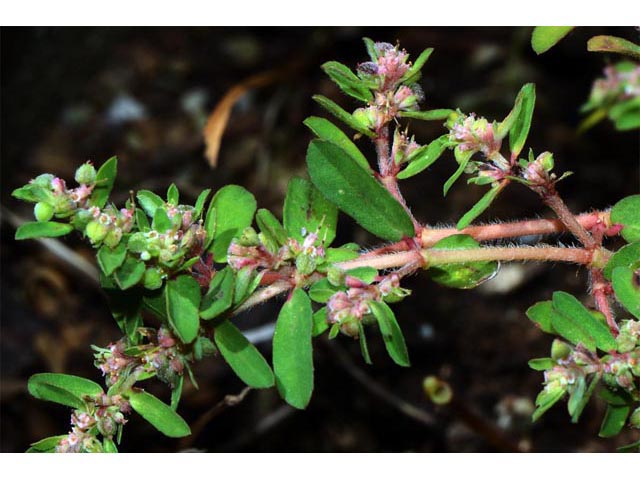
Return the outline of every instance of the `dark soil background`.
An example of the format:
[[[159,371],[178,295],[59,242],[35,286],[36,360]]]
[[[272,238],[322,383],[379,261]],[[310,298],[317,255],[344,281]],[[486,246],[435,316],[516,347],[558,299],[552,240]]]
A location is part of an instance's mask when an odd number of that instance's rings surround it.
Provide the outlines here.
[[[522,83],[536,81],[538,100],[529,143],[535,152],[554,151],[558,171],[571,170],[576,173],[558,187],[574,212],[609,207],[622,197],[639,191],[639,140],[637,132],[618,133],[605,121],[580,137],[575,130],[581,119],[578,110],[589,94],[591,83],[614,58],[585,51],[588,37],[605,33],[634,38],[635,29],[580,28],[548,53],[537,57],[528,45],[531,28],[351,28],[13,28],[1,30],[2,62],[1,398],[1,451],[22,452],[36,439],[68,431],[69,410],[29,398],[25,387],[28,376],[39,371],[66,372],[101,380],[92,363],[91,344],[104,345],[120,337],[97,285],[38,241],[14,242],[13,214],[29,219],[30,207],[11,198],[10,192],[41,172],[51,172],[71,180],[76,166],[90,158],[98,165],[114,154],[121,160],[113,199],[122,204],[132,189],[148,188],[162,193],[173,180],[190,202],[202,189],[236,182],[254,192],[259,204],[279,214],[288,179],[305,171],[304,156],[311,135],[301,122],[309,115],[325,115],[310,97],[319,92],[350,108],[355,108],[320,71],[321,63],[336,59],[352,67],[367,56],[360,37],[399,43],[414,57],[425,47],[436,47],[422,78],[427,108],[459,107],[493,119],[503,119]],[[202,424],[201,433],[181,443],[165,438],[134,414],[124,432],[122,452],[212,451],[358,451],[480,452],[518,449],[522,451],[610,451],[634,439],[630,432],[608,441],[596,436],[604,410],[598,401],[591,402],[578,425],[571,424],[563,402],[533,426],[528,419],[543,376],[527,367],[528,359],[547,355],[551,340],[526,319],[525,309],[561,287],[590,303],[585,287],[586,273],[573,266],[526,265],[504,270],[496,279],[501,290],[487,286],[471,291],[446,290],[419,274],[406,282],[416,293],[395,309],[407,339],[413,367],[404,369],[390,362],[379,337],[369,334],[374,366],[364,365],[356,343],[345,337],[316,343],[314,396],[306,412],[285,407],[274,391],[251,392],[238,406],[210,411],[226,395],[239,393],[243,386],[220,359],[208,359],[196,368],[200,389],[187,388],[179,410],[191,425]],[[482,189],[459,182],[443,200],[440,187],[454,169],[453,157],[447,155],[426,173],[403,183],[404,192],[417,217],[430,224],[455,222],[481,194]],[[250,92],[237,103],[224,136],[217,169],[210,168],[203,156],[202,127],[209,112],[227,90],[253,74],[294,65],[289,77]],[[533,194],[514,184],[481,220],[512,219],[549,215]],[[451,383],[456,401],[447,407],[433,407],[421,391],[422,378],[433,373]],[[274,322],[280,300],[243,314],[238,325],[247,330]],[[367,247],[377,243],[345,216],[341,218],[339,243],[354,239]],[[417,140],[425,143],[443,132],[438,122],[413,124]],[[77,237],[64,240],[76,253],[94,263],[92,250]],[[270,357],[269,340],[258,345]],[[147,387],[167,398],[166,388]]]

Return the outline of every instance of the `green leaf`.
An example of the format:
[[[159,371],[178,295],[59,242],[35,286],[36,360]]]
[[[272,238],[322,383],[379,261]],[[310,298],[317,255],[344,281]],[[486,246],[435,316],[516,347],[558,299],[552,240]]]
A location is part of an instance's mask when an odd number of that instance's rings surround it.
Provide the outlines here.
[[[171,396],[171,402],[170,406],[173,411],[177,410],[182,393],[183,389],[184,381],[184,375],[180,375],[176,381],[176,384],[172,387]]]
[[[405,341],[401,330],[396,319],[395,315],[391,309],[386,303],[374,301],[369,303],[373,314],[377,320],[388,353],[395,363],[401,366],[409,367],[410,363]]]
[[[536,399],[536,405],[537,407],[533,414],[532,419],[533,422],[537,421],[540,417],[562,398],[565,392],[562,388],[549,391],[544,390],[540,392]]]
[[[168,320],[167,319],[167,313],[165,295],[164,289],[166,286],[158,291],[150,292],[143,297],[143,304],[146,309],[159,318],[164,321]]]
[[[613,270],[612,277],[612,285],[617,299],[631,314],[640,320],[640,269],[634,271],[632,268],[624,267],[618,267]]]
[[[360,321],[358,324],[359,336],[358,334],[359,343],[361,351],[363,358],[367,364],[371,365],[372,363],[369,352],[366,337],[364,327]]]
[[[122,265],[115,270],[113,274],[113,278],[120,289],[125,290],[137,285],[143,278],[146,268],[145,263],[137,260],[133,256],[128,256],[122,264]]]
[[[640,452],[640,440],[631,443],[617,448],[617,451],[622,453],[639,452]]]
[[[217,317],[229,309],[233,305],[234,285],[235,277],[231,269],[228,267],[221,271],[218,271],[212,280],[208,291],[202,299],[200,310],[200,315],[203,320],[210,320]]]
[[[361,226],[375,235],[386,240],[398,241],[405,237],[413,237],[415,233],[412,221],[404,209],[387,190],[361,168],[340,148],[326,141],[314,140],[309,146],[307,153],[307,161],[311,180],[324,196],[357,221]]]
[[[599,431],[599,436],[605,438],[609,438],[618,434],[622,429],[631,410],[630,405],[616,406],[609,403]]]
[[[617,344],[607,325],[597,320],[587,308],[577,299],[573,296],[565,292],[559,291],[553,292],[552,302],[554,309],[563,315],[569,317],[585,331],[595,342],[596,347],[603,351],[607,352],[616,349]]]
[[[571,415],[573,419],[575,413],[580,404],[583,400],[586,392],[586,381],[584,376],[578,376],[572,386],[572,390],[569,397],[567,405],[569,415]]]
[[[373,100],[373,95],[362,80],[355,75],[347,66],[335,61],[325,62],[321,67],[325,72],[340,88],[343,92],[350,96],[367,103]]]
[[[527,310],[526,314],[530,320],[534,322],[543,332],[551,334],[557,334],[552,325],[552,319],[556,314],[553,309],[552,301],[542,301],[536,303]]]
[[[531,39],[531,44],[534,51],[539,55],[547,51],[555,45],[571,31],[575,27],[569,26],[539,26],[534,28]]]
[[[214,333],[215,343],[223,357],[240,379],[252,388],[268,388],[274,386],[274,377],[270,367],[262,355],[231,322],[227,320],[216,327]]]
[[[399,179],[404,179],[409,178],[421,172],[433,164],[442,154],[446,149],[448,145],[448,135],[443,135],[430,143],[419,148],[410,154],[407,159],[408,164],[406,168],[399,173],[397,177]]]
[[[126,257],[127,250],[124,241],[121,241],[114,249],[104,245],[97,251],[97,260],[100,267],[104,274],[108,276],[112,274],[116,269],[122,265]]]
[[[378,275],[378,270],[372,267],[365,266],[363,267],[359,267],[346,271],[347,275],[354,277],[358,279],[367,284],[371,284],[375,279]]]
[[[421,74],[421,70],[435,49],[431,48],[428,48],[423,50],[412,65],[408,70],[403,76],[400,81],[404,83],[409,83],[414,82],[418,79]]]
[[[594,375],[585,393],[579,398],[572,396],[570,400],[574,400],[569,409],[570,416],[572,415],[571,423],[577,423],[584,409],[585,408],[601,378],[601,374],[599,373]]]
[[[328,141],[336,145],[341,148],[367,172],[372,172],[368,161],[364,155],[345,133],[328,120],[323,118],[311,116],[307,118],[303,123],[309,128],[322,140]]]
[[[598,35],[600,36],[595,36],[590,39],[587,44],[587,50],[592,51],[618,53],[624,55],[630,56],[636,59],[640,59],[640,46],[634,43],[619,37],[604,35]]]
[[[167,203],[174,205],[178,205],[179,203],[179,192],[177,186],[173,183],[168,187],[167,194]]]
[[[150,218],[154,218],[156,210],[159,208],[163,208],[165,203],[163,199],[159,196],[153,192],[148,190],[141,190],[137,192],[136,196],[138,203],[144,211]]]
[[[140,208],[136,208],[135,212],[135,216],[136,224],[138,228],[141,232],[148,232],[151,228],[147,214]]]
[[[215,208],[216,212],[215,229],[213,236],[213,244],[211,248],[214,258],[216,262],[226,262],[227,258],[227,251],[231,242],[234,237],[239,237],[244,229],[251,225],[257,205],[254,196],[244,188],[236,185],[227,185],[219,190],[213,198],[210,208]]]
[[[306,234],[318,231],[318,238],[327,246],[335,239],[338,213],[336,207],[325,198],[308,180],[294,176],[289,182],[283,210],[283,219],[284,227],[291,236],[300,242],[304,241]]]
[[[92,206],[96,206],[101,209],[105,206],[112,189],[117,173],[117,157],[114,156],[108,160],[101,166],[96,175],[96,184],[89,199],[89,204]]]
[[[235,306],[242,304],[255,290],[259,285],[264,272],[256,273],[254,269],[250,266],[246,266],[239,270],[236,275],[235,284],[233,304]]]
[[[436,282],[440,284],[451,288],[466,289],[475,288],[483,282],[492,278],[497,272],[499,265],[497,262],[485,261],[480,262],[473,262],[435,266],[428,269],[429,276]],[[445,238],[437,242],[432,248],[438,250],[463,250],[477,248],[481,245],[472,236],[461,234],[457,234]]]
[[[156,397],[144,391],[138,390],[134,390],[129,393],[129,401],[132,408],[159,431],[169,437],[175,438],[184,437],[190,435],[191,431],[188,424],[175,412],[171,408]]]
[[[624,225],[621,234],[627,242],[634,242],[640,240],[640,194],[636,194],[625,198],[621,200],[611,209],[611,223]]]
[[[103,389],[96,383],[90,380],[80,377],[66,374],[46,373],[32,375],[28,381],[28,390],[31,395],[38,399],[50,401],[58,403],[75,408],[84,408],[84,401],[81,399],[85,396],[94,396],[103,393]]]
[[[161,233],[164,233],[169,230],[173,229],[173,222],[169,217],[165,208],[163,207],[156,209],[153,217],[152,226],[153,229]]]
[[[475,152],[474,150],[470,150],[462,151],[458,145],[454,151],[456,160],[459,165],[457,169],[451,177],[447,180],[443,186],[443,195],[446,196],[448,192],[451,187],[464,172],[471,158]]]
[[[579,322],[572,318],[564,315],[559,312],[554,307],[554,314],[552,317],[552,326],[558,334],[570,342],[576,345],[581,344],[590,351],[595,352],[596,348],[595,341],[583,327]]]
[[[554,367],[556,363],[552,358],[546,357],[544,358],[538,358],[529,360],[528,365],[531,369],[538,371],[543,371],[548,370]]]
[[[259,209],[256,214],[256,221],[261,233],[265,235],[269,240],[279,246],[285,245],[287,242],[288,236],[287,232],[278,219],[267,209]]]
[[[309,298],[302,289],[296,288],[289,299],[282,308],[277,319],[273,340],[273,364],[277,387],[280,394],[289,404],[297,408],[302,409],[308,405],[313,391],[313,356],[311,339],[313,326],[311,302]]]
[[[128,337],[131,342],[135,345],[139,340],[139,334],[138,330],[142,325],[143,321],[142,316],[142,310],[143,304],[139,291],[131,290],[125,291],[119,290],[115,289],[104,289],[107,294],[109,308],[118,326]]]
[[[328,279],[322,277],[322,279],[314,283],[311,287],[308,292],[309,296],[314,302],[321,303],[325,303],[340,289],[334,286],[329,283]]]
[[[118,450],[116,445],[114,441],[110,438],[105,437],[104,439],[103,437],[103,452],[106,453],[118,453]]]
[[[200,218],[204,210],[204,206],[207,199],[212,189],[203,190],[197,198],[194,208],[194,218],[196,219]]]
[[[211,246],[213,242],[216,231],[217,212],[215,208],[213,208],[213,203],[212,201],[207,212],[204,225],[206,236],[204,246],[204,251],[209,251]]]
[[[448,118],[451,113],[454,113],[454,110],[448,109],[433,109],[435,110],[421,111],[403,111],[399,112],[398,116],[402,118],[408,118],[426,121],[439,120],[443,120]]]
[[[17,230],[15,234],[15,240],[21,240],[45,237],[59,237],[68,234],[74,230],[72,225],[48,221],[46,222],[30,222],[22,224]]]
[[[31,446],[26,453],[37,453],[54,452],[60,441],[68,437],[68,435],[58,435],[56,436],[48,437],[41,440],[37,442],[31,444]]]
[[[638,241],[625,246],[620,249],[614,254],[611,257],[603,270],[603,274],[607,280],[610,280],[614,269],[618,267],[631,267],[640,266],[640,241]]]
[[[197,336],[199,328],[199,307],[201,299],[200,287],[197,281],[192,277],[188,275],[182,275],[167,282],[165,289],[165,297],[168,321],[172,328],[177,334],[183,343],[191,343]]]
[[[54,194],[47,188],[36,183],[29,183],[13,191],[11,195],[15,198],[24,201],[36,203],[41,201],[46,203],[53,204],[55,200]]]
[[[327,319],[327,311],[326,307],[323,307],[317,311],[313,314],[312,321],[313,319],[312,336],[317,337],[326,331],[329,327]]]
[[[530,129],[536,99],[535,84],[530,83],[523,86],[518,96],[522,103],[515,121],[509,131],[509,139],[511,154],[511,158],[517,158],[524,146]]]
[[[498,124],[498,126],[495,132],[495,138],[502,140],[510,132],[520,117],[525,104],[525,99],[531,95],[531,89],[533,88],[533,84],[525,84],[519,92],[515,100],[513,108],[504,120]]]
[[[614,390],[609,387],[606,387],[598,391],[598,396],[608,403],[614,406],[622,406],[629,405],[633,401],[630,395],[626,391],[619,389]]]
[[[375,42],[371,39],[367,37],[363,37],[363,40],[371,61],[376,62],[378,57],[376,51],[375,46]]]
[[[480,215],[487,209],[506,185],[508,183],[504,180],[495,185],[488,191],[481,198],[458,222],[456,226],[457,230],[462,230],[468,226]]]
[[[320,95],[314,95],[312,98],[331,114],[344,123],[358,132],[373,138],[376,135],[364,125],[357,121],[353,116],[336,104],[336,103],[325,97]]]

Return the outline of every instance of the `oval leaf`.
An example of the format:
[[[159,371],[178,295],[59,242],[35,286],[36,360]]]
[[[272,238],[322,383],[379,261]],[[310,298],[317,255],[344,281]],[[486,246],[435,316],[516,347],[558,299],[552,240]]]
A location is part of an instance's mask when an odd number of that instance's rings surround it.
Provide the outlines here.
[[[56,222],[49,221],[45,222],[29,222],[22,225],[18,228],[15,234],[15,240],[21,240],[46,237],[57,237],[65,235],[73,231],[74,229],[72,225]]]
[[[401,366],[409,367],[410,363],[408,353],[403,334],[397,321],[395,315],[391,309],[385,302],[373,302],[369,304],[373,314],[377,320],[388,353],[395,363]]]
[[[85,402],[81,399],[85,396],[94,396],[103,393],[102,387],[98,384],[88,379],[72,375],[51,373],[40,373],[30,377],[28,383],[28,389],[31,395],[38,399],[55,402],[75,408],[83,408]]]
[[[631,314],[640,320],[640,269],[635,271],[631,268],[625,267],[618,267],[613,270],[612,277],[612,285],[617,298],[620,302]]]
[[[289,404],[297,408],[302,409],[308,405],[313,391],[313,365],[312,344],[313,314],[310,299],[302,289],[298,288],[293,291],[291,298],[283,306],[278,317],[273,338],[273,364],[277,387],[280,394]]]
[[[89,204],[102,209],[105,205],[111,192],[117,173],[117,157],[114,156],[108,160],[101,166],[96,175],[96,185],[94,188],[89,200]]]
[[[353,218],[364,228],[380,238],[393,241],[398,241],[405,237],[413,237],[415,233],[412,221],[404,209],[382,185],[369,175],[349,156],[340,148],[326,141],[315,140],[311,142],[307,152],[307,161],[311,180],[324,196]]]
[[[274,385],[274,377],[271,369],[262,355],[230,321],[225,321],[216,327],[214,334],[215,343],[224,358],[239,378],[249,386],[253,388],[268,388]]]
[[[433,164],[442,154],[446,149],[448,145],[448,135],[444,135],[430,143],[417,149],[407,158],[408,166],[398,174],[398,179],[404,179],[409,178],[421,172]]]
[[[190,435],[191,431],[188,424],[175,412],[171,408],[156,397],[144,391],[138,390],[130,391],[129,400],[132,408],[158,430],[166,436],[175,438],[184,437]]]
[[[194,278],[188,275],[182,275],[173,280],[168,281],[165,290],[165,294],[166,308],[168,321],[183,343],[190,343],[196,338],[199,328],[199,309],[201,298],[201,293],[199,284]]]
[[[640,194],[636,194],[625,198],[619,201],[611,210],[611,222],[615,224],[621,224],[623,227],[621,234],[627,242],[634,242],[640,240]]]
[[[547,51],[555,45],[571,31],[575,27],[569,26],[539,26],[534,28],[534,30],[532,34],[531,43],[533,49],[538,55]]]
[[[227,185],[219,190],[215,195],[212,200],[210,208],[214,208],[216,213],[215,226],[213,237],[213,244],[211,248],[216,262],[226,262],[227,258],[227,251],[231,242],[234,237],[239,237],[244,229],[251,225],[257,205],[254,196],[244,188],[236,185]]]
[[[283,217],[284,227],[290,236],[302,243],[307,233],[318,232],[318,237],[325,245],[329,245],[335,238],[338,212],[334,204],[330,202],[306,179],[294,177],[289,182],[283,210]]]
[[[308,117],[303,123],[315,133],[321,140],[325,140],[333,143],[344,150],[349,155],[367,172],[372,171],[366,158],[358,148],[344,132],[328,120],[320,117]]]
[[[509,132],[509,140],[511,152],[511,158],[517,158],[523,148],[527,138],[531,124],[536,99],[535,84],[530,83],[523,86],[518,96],[521,100],[521,107],[516,118],[514,123]]]

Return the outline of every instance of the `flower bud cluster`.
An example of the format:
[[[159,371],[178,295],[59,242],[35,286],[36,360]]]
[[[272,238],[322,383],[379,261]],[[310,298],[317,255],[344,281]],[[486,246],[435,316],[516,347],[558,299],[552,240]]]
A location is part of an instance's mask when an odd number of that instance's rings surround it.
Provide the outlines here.
[[[133,220],[134,208],[123,208],[119,210],[112,205],[108,205],[102,210],[97,207],[91,207],[86,210],[81,210],[77,212],[76,216],[84,220],[88,220],[85,227],[85,234],[94,246],[98,246],[104,244],[112,248],[118,245],[122,238],[124,233],[128,233],[133,227]]]
[[[501,147],[501,139],[496,138],[493,124],[488,122],[484,117],[476,118],[475,114],[467,115],[460,115],[448,124],[450,131],[449,137],[451,142],[457,144],[460,151],[467,151],[482,152],[487,159],[493,159],[499,151]]]
[[[101,443],[96,436],[100,434],[106,438],[112,438],[117,432],[118,428],[127,422],[125,415],[132,411],[129,402],[120,395],[113,395],[101,394],[91,399],[86,399],[87,406],[86,410],[75,409],[71,416],[71,424],[72,428],[68,435],[60,441],[56,448],[56,453],[100,453],[104,450]]]
[[[400,164],[408,158],[420,145],[415,141],[414,136],[410,137],[405,133],[395,130],[391,154],[396,164]]]
[[[346,275],[344,281],[349,288],[345,291],[340,291],[331,296],[327,303],[327,319],[330,324],[339,324],[341,333],[355,338],[359,337],[359,325],[371,311],[370,302],[395,297],[402,297],[408,295],[408,291],[400,287],[399,276],[394,273],[381,279],[378,283],[369,285],[356,278]]]
[[[554,162],[553,155],[549,152],[542,152],[535,160],[528,163],[526,167],[524,167],[522,174],[523,178],[533,186],[545,186],[555,181],[555,175],[551,173],[551,172],[554,167]]]
[[[605,78],[597,79],[594,83],[587,106],[593,108],[639,97],[640,95],[640,64],[629,62],[622,62],[618,64],[606,67],[604,70]]]

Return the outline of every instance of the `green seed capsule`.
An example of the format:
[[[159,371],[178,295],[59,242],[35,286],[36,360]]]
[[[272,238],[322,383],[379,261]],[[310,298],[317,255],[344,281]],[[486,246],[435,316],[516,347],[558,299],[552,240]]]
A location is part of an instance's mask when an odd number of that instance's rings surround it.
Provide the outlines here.
[[[107,235],[109,231],[108,227],[94,220],[88,223],[85,232],[91,243],[96,244],[104,240]]]
[[[78,168],[75,173],[75,179],[78,184],[87,184],[89,185],[95,183],[96,179],[96,169],[89,163],[85,163]]]
[[[34,207],[34,215],[37,221],[42,222],[50,221],[54,214],[54,207],[47,203],[42,202],[38,202]]]

